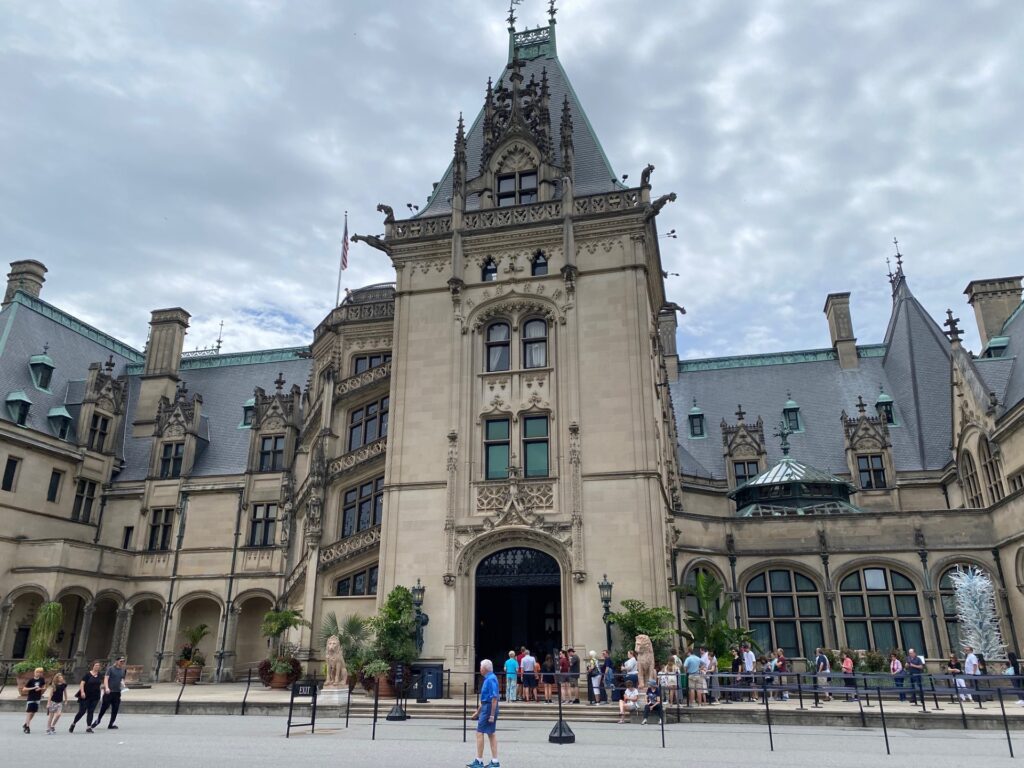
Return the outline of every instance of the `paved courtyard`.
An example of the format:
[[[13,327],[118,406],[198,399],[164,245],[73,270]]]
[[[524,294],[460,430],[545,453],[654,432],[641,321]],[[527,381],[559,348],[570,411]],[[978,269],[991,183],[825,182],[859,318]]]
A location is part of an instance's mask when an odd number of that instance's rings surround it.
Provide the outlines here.
[[[371,723],[354,719],[346,731],[343,720],[323,719],[314,735],[302,728],[285,740],[285,718],[274,717],[133,715],[127,706],[118,730],[68,734],[69,717],[65,714],[57,736],[45,736],[45,724],[37,717],[32,735],[21,734],[21,716],[6,712],[0,715],[0,751],[8,765],[21,764],[30,747],[33,764],[46,765],[80,761],[86,751],[107,766],[180,766],[186,764],[213,765],[280,766],[284,760],[291,764],[323,765],[329,761],[352,766],[398,765],[433,766],[461,766],[472,757],[473,731],[463,745],[461,725],[454,721],[412,720],[401,723],[378,722],[376,741],[371,741]],[[662,749],[658,726],[575,724],[577,744],[560,746],[547,743],[550,723],[510,722],[500,730],[502,765],[511,768],[546,766],[600,768],[626,765],[777,766],[817,768],[887,766],[920,768],[932,761],[937,764],[966,763],[994,768],[1013,765],[1002,731],[889,731],[892,756],[886,756],[882,730],[808,726],[775,728],[775,753],[770,752],[765,727],[728,725],[674,725],[666,727],[666,749]],[[1015,749],[1024,754],[1024,737],[1016,736]]]

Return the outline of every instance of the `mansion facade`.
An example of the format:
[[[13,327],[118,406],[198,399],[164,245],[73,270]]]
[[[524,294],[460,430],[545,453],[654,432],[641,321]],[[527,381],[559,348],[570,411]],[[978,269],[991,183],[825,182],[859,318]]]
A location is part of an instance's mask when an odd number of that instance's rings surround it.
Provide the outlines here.
[[[185,627],[205,622],[213,631],[202,643],[210,679],[230,681],[267,655],[259,620],[271,607],[297,607],[312,624],[291,637],[310,664],[322,657],[316,631],[325,616],[370,615],[393,586],[424,586],[424,658],[464,673],[513,646],[602,648],[605,634],[597,583],[607,575],[615,597],[671,606],[683,631],[686,602],[672,590],[703,572],[719,577],[735,601],[735,621],[792,657],[808,657],[817,645],[863,649],[913,646],[931,658],[945,655],[960,642],[948,573],[958,565],[973,564],[993,575],[1006,639],[1014,648],[1024,614],[1024,324],[1020,277],[976,280],[966,288],[984,346],[976,355],[963,347],[954,315],[940,328],[913,295],[901,263],[891,277],[892,317],[882,342],[858,345],[846,293],[826,297],[830,348],[704,360],[679,359],[675,336],[681,308],[666,295],[656,219],[675,194],[653,195],[653,166],[642,169],[636,188],[618,181],[558,59],[554,16],[545,28],[509,32],[509,59],[472,124],[457,122],[452,160],[421,211],[403,220],[383,203],[384,235],[351,237],[390,256],[396,282],[354,290],[319,323],[308,346],[243,353],[183,352],[190,314],[180,307],[153,311],[145,350],[134,349],[40,298],[47,268],[35,260],[13,262],[0,314],[0,515],[0,659],[23,657],[34,612],[44,600],[57,600],[66,608],[58,652],[77,664],[124,653],[154,681],[170,677]]]

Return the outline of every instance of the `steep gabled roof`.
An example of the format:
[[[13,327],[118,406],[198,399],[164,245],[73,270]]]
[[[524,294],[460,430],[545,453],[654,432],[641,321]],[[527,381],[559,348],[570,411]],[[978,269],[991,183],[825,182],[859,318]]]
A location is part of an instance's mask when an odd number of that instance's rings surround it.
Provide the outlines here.
[[[535,77],[539,81],[545,69],[550,89],[551,117],[550,121],[553,146],[558,147],[561,141],[560,116],[563,99],[568,98],[573,121],[574,163],[574,193],[578,196],[597,194],[623,188],[614,172],[557,56],[555,41],[555,26],[553,22],[549,27],[510,33],[510,50],[509,61],[498,78],[507,80],[513,55],[525,62],[521,70],[525,80]],[[434,216],[450,213],[453,190],[453,167],[451,163],[431,194],[427,204],[416,216]],[[483,110],[481,110],[467,132],[467,162],[470,178],[476,176],[479,170],[483,144]],[[467,210],[478,209],[478,197],[474,194],[467,198]]]
[[[1002,360],[1011,360],[1005,386],[1000,402],[1001,406],[1000,410],[1004,412],[1014,407],[1024,399],[1024,303],[1023,301],[1005,322],[1000,335],[1008,336],[1008,343]]]

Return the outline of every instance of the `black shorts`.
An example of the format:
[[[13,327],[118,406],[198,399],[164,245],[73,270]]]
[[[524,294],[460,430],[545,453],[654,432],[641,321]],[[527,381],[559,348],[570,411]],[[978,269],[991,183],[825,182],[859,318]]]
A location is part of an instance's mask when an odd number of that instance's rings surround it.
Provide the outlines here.
[[[534,672],[523,672],[523,686],[527,688],[535,688],[537,685],[537,681],[536,676]]]
[[[33,713],[38,712],[39,706],[39,701],[28,701],[26,704],[26,712],[31,712]]]

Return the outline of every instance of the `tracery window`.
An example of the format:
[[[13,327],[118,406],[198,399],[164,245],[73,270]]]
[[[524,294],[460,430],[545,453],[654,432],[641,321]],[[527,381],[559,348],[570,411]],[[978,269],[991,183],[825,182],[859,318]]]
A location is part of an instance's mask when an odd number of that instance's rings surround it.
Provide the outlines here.
[[[378,581],[379,567],[375,564],[369,568],[339,579],[336,585],[336,596],[341,597],[376,595]]]
[[[535,254],[531,262],[531,276],[543,276],[548,274],[548,260],[543,251],[538,250]]]
[[[741,486],[759,474],[759,463],[756,461],[734,461],[733,465],[737,488]]]
[[[858,455],[858,470],[861,489],[883,489],[887,487],[887,483],[883,457],[881,454]]]
[[[285,439],[284,435],[271,435],[261,437],[259,460],[259,471],[263,472],[270,471],[280,471],[284,469],[284,453]]]
[[[481,280],[485,282],[497,281],[497,266],[494,260],[489,257],[483,264],[481,268]]]
[[[499,175],[497,180],[498,186],[498,207],[505,207],[536,202],[538,198],[538,179],[536,170],[533,169],[516,173]]]
[[[961,453],[960,462],[960,474],[967,508],[984,508],[984,503],[978,480],[976,465],[971,454],[966,450]]]
[[[93,414],[88,435],[87,448],[97,452],[103,452],[105,445],[109,429],[109,418],[98,414]]]
[[[486,368],[488,372],[509,370],[511,365],[511,329],[509,324],[505,322],[496,322],[487,327],[486,334]]]
[[[813,657],[815,649],[824,644],[822,614],[818,588],[812,579],[792,569],[771,569],[754,576],[747,582],[745,594],[748,622],[758,644],[765,650],[781,647],[788,657]]]
[[[382,520],[384,477],[380,476],[345,490],[343,494],[342,525],[342,538],[347,537],[381,524]]]
[[[979,457],[982,468],[982,473],[984,477],[989,498],[993,504],[1001,500],[1005,495],[999,458],[992,453],[990,442],[983,436],[979,442]]]
[[[523,368],[538,368],[547,366],[547,322],[541,319],[533,319],[527,321],[523,326],[522,338],[523,354]]]
[[[349,418],[348,451],[352,451],[387,435],[389,412],[389,397],[386,396],[352,410]]]
[[[160,479],[174,479],[180,477],[181,473],[184,451],[184,442],[168,442],[163,444],[161,448],[160,467],[159,475]]]
[[[353,375],[357,375],[370,369],[391,361],[392,357],[391,352],[378,352],[373,354],[359,355],[353,358]]]
[[[252,509],[248,545],[252,547],[266,547],[273,546],[275,542],[275,534],[277,515],[277,503],[265,503],[263,504],[253,504]]]
[[[847,647],[857,650],[875,650],[885,653],[895,648],[906,650],[912,647],[922,656],[927,656],[917,589],[910,579],[898,571],[883,567],[869,567],[854,571],[843,578],[840,584],[840,599],[845,628]]]

